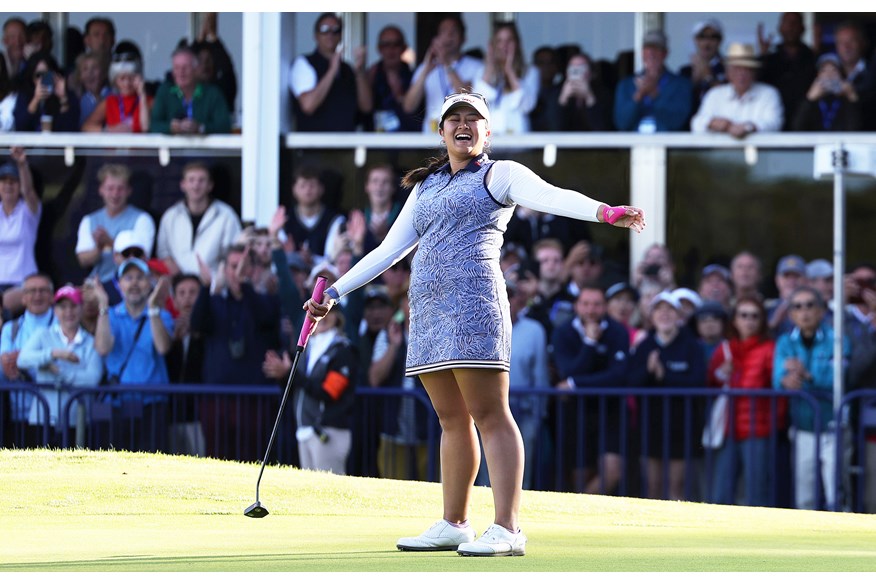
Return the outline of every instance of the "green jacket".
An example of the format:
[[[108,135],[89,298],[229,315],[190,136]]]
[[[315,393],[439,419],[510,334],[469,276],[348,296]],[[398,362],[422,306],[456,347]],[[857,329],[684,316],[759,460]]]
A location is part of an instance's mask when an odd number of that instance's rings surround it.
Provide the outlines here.
[[[189,111],[194,119],[204,125],[205,134],[224,133],[231,133],[231,117],[224,97],[219,89],[211,84],[197,84],[190,106],[184,102],[182,91],[174,84],[165,82],[160,85],[153,102],[150,123],[150,132],[170,134],[171,120],[189,117]]]

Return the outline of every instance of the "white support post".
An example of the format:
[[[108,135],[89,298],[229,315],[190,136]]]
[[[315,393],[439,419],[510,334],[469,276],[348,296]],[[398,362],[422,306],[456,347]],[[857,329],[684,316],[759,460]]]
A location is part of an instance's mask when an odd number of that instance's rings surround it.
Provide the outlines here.
[[[242,143],[241,154],[242,158],[241,211],[242,219],[255,221],[257,225],[264,226],[268,224],[279,203],[279,152],[281,95],[280,34],[280,13],[266,13],[246,12],[243,16],[243,24]]]
[[[636,263],[642,258],[646,249],[656,243],[665,244],[667,232],[666,185],[666,147],[658,145],[645,145],[631,147],[631,185],[630,204],[644,210],[647,226],[641,234],[631,232],[630,259],[630,279],[633,277]]]

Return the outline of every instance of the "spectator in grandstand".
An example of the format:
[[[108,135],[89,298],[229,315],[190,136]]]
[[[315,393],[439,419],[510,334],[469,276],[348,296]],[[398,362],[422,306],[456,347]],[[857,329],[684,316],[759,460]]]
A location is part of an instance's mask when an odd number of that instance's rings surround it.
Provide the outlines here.
[[[629,332],[619,323],[607,316],[605,295],[601,288],[587,287],[580,290],[574,305],[575,315],[571,321],[554,328],[551,342],[553,349],[552,355],[560,380],[556,387],[561,390],[615,388],[625,386],[629,359]],[[573,492],[612,494],[619,483],[623,473],[624,462],[621,453],[621,418],[625,402],[623,397],[611,396],[605,399],[604,419],[601,399],[576,397],[562,400],[564,405],[559,415],[563,418],[565,443],[562,448],[566,456],[562,463],[569,474]],[[584,399],[584,419],[579,419],[579,399]],[[584,436],[584,444],[577,441],[580,435]]]
[[[308,55],[299,55],[292,63],[289,78],[289,89],[293,97],[293,108],[297,132],[353,132],[360,121],[360,114],[370,114],[373,108],[371,91],[365,66],[366,47],[358,47],[355,51],[355,62],[353,67],[343,61],[342,54],[338,49],[341,42],[342,21],[335,13],[325,12],[317,18],[314,27],[315,51]]]
[[[310,339],[302,360],[303,370],[295,376],[293,401],[297,425],[296,436],[302,469],[327,471],[339,475],[346,475],[346,462],[352,447],[351,419],[355,402],[355,393],[358,363],[355,348],[343,334],[344,324],[344,313],[336,308],[329,313],[325,322],[321,322]],[[264,362],[265,374],[285,384],[291,368],[291,358],[286,351],[280,358],[275,351],[269,351]]]
[[[636,264],[633,284],[642,293],[641,286],[646,283],[653,284],[661,290],[672,289],[676,288],[675,266],[671,253],[665,244],[654,243],[646,249],[641,260]]]
[[[148,262],[149,258],[148,251],[151,247],[151,243],[145,243],[136,230],[123,230],[118,233],[113,241],[112,255],[115,268],[111,278],[101,281],[108,298],[111,307],[122,301],[117,271],[119,266],[128,258],[135,257]],[[83,305],[92,298],[90,291],[86,285],[83,289]],[[86,280],[87,285],[91,280]]]
[[[336,210],[327,206],[324,200],[325,187],[319,172],[313,167],[301,167],[295,173],[292,185],[294,205],[288,217],[285,229],[286,234],[292,242],[292,249],[301,255],[310,266],[317,264],[328,257],[335,246],[335,242],[345,222],[344,216]]]
[[[487,47],[487,55],[481,66],[474,75],[473,84],[473,91],[482,94],[490,105],[491,117],[491,133],[496,134],[516,134],[528,132],[530,128],[529,114],[535,106],[538,94],[539,82],[539,74],[538,69],[526,63],[518,29],[512,21],[495,24],[492,36]]]
[[[760,72],[760,81],[777,89],[781,97],[782,108],[785,117],[782,129],[790,129],[793,115],[805,98],[806,94],[816,75],[816,57],[814,51],[802,41],[805,30],[802,14],[797,12],[785,12],[780,17],[778,30],[783,42],[772,48],[772,34],[764,35],[763,26],[759,23],[757,32],[760,51],[760,59],[763,65]]]
[[[38,52],[28,58],[24,72],[21,77],[14,111],[15,123],[15,130],[21,132],[47,131],[60,132],[75,132],[79,130],[80,120],[80,108],[79,99],[72,90],[68,88],[63,72],[52,55],[47,52]]]
[[[851,353],[849,362],[847,391],[864,388],[869,389],[876,388],[876,267],[868,263],[863,263],[851,267],[845,278],[844,286],[847,310],[845,322],[845,329],[851,345]],[[856,464],[864,468],[864,511],[868,513],[876,513],[876,429],[871,425],[864,429],[865,444],[863,450],[856,452]],[[861,407],[862,419],[871,419],[876,413],[876,405],[863,401]],[[853,417],[853,428],[857,428],[857,424]]]
[[[432,40],[420,65],[415,71],[412,83],[405,97],[404,110],[412,115],[423,111],[422,131],[434,135],[437,131],[441,108],[446,96],[471,88],[482,65],[481,60],[461,53],[462,47],[466,39],[466,28],[461,16],[454,14],[448,14],[439,22],[437,32]]]
[[[101,166],[97,176],[99,183],[98,192],[104,203],[103,207],[83,217],[79,225],[75,251],[80,265],[85,268],[92,268],[89,276],[96,276],[103,282],[112,281],[119,265],[114,261],[114,240],[121,231],[130,230],[135,232],[139,241],[145,246],[146,258],[150,257],[155,236],[155,222],[150,214],[128,203],[131,194],[130,177],[130,170],[124,165],[109,163]]]
[[[759,257],[750,251],[745,250],[734,255],[730,263],[730,272],[734,298],[743,297],[755,297],[763,299],[760,289],[762,278],[762,263]]]
[[[532,131],[561,131],[563,127],[559,105],[559,97],[562,86],[562,72],[558,54],[551,46],[541,46],[533,52],[532,63],[539,71],[539,91],[535,107],[530,113],[530,123]]]
[[[231,118],[226,101],[219,88],[212,84],[200,82],[197,77],[198,58],[191,48],[184,46],[174,50],[171,57],[172,65],[172,81],[166,80],[159,86],[152,107],[149,132],[182,135],[198,135],[220,133],[229,133],[231,129]]]
[[[772,388],[772,379],[775,344],[769,333],[764,306],[758,298],[739,297],[734,308],[728,337],[714,353],[709,363],[708,386],[738,390],[728,403],[728,420],[727,435],[715,454],[715,464],[710,502],[720,504],[731,505],[737,502],[737,486],[741,477],[747,506],[775,506],[778,500],[772,495],[775,483],[776,453],[769,447],[776,441],[776,433],[786,429],[787,403],[785,397],[774,400],[766,397],[748,398],[743,391]]]
[[[64,285],[54,295],[54,324],[34,332],[23,345],[17,359],[17,365],[20,369],[36,371],[35,382],[62,386],[97,386],[103,374],[103,361],[95,349],[93,336],[81,327],[82,299],[81,291],[71,285]],[[56,435],[49,440],[51,445],[60,446],[60,415],[69,395],[68,390],[40,389],[41,394],[49,403],[49,424],[55,429]],[[34,399],[27,422],[38,428],[44,419],[43,410]],[[71,427],[77,427],[77,408],[71,408],[68,423]]]
[[[212,197],[213,183],[210,170],[203,162],[189,162],[183,168],[180,187],[184,198],[166,210],[160,219],[156,247],[156,256],[164,261],[172,276],[181,273],[200,274],[199,258],[215,273],[224,254],[233,243],[241,230],[240,220],[235,210],[227,204]]]
[[[797,131],[825,131],[846,132],[863,130],[863,112],[861,99],[852,83],[846,80],[844,70],[838,56],[832,52],[819,57],[816,63],[817,76],[795,112],[790,129]]]
[[[277,296],[256,292],[249,280],[251,273],[249,248],[234,244],[224,253],[219,269],[214,272],[202,261],[198,272],[202,285],[190,317],[190,332],[204,339],[203,383],[217,385],[240,385],[267,384],[272,382],[263,372],[262,366],[267,352],[280,349],[280,302]],[[218,426],[223,436],[234,436],[238,429],[249,428],[248,433],[241,438],[243,460],[255,460],[259,455],[254,427],[245,421],[256,415],[259,400],[254,396],[219,397],[204,401],[201,410],[201,419],[207,439],[207,454],[226,456],[231,453],[222,446],[230,444],[230,438],[218,444],[212,439]]]
[[[23,298],[24,310],[23,314],[14,316],[4,324],[0,333],[0,362],[2,369],[0,380],[15,382],[34,381],[38,373],[37,368],[19,368],[17,361],[20,351],[30,339],[54,323],[54,314],[52,310],[53,295],[54,291],[51,279],[46,274],[34,273],[27,276],[23,284]],[[9,420],[16,424],[24,424],[28,419],[33,399],[31,393],[19,392],[11,392],[8,397],[9,401],[9,412]]]
[[[626,281],[621,281],[607,288],[605,293],[606,303],[606,312],[607,316],[623,325],[627,329],[631,346],[635,339],[639,330],[635,325],[637,314],[636,314],[639,297],[639,292]]]
[[[571,295],[567,288],[563,249],[562,243],[558,240],[551,238],[538,241],[533,248],[533,257],[538,266],[538,291],[529,308],[528,316],[542,324],[551,339],[555,327],[568,322],[574,317],[574,306],[576,297]]]
[[[10,150],[10,159],[0,165],[0,203],[2,207],[0,214],[0,293],[20,286],[27,275],[37,271],[34,248],[36,241],[38,227],[42,211],[42,204],[34,187],[33,178],[24,148],[13,146]],[[4,303],[9,310],[9,303]]]
[[[806,264],[805,277],[805,284],[816,289],[825,301],[827,307],[825,318],[832,323],[833,305],[833,295],[834,275],[833,264],[825,259],[816,259]]]
[[[793,254],[782,257],[778,262],[774,280],[778,294],[777,298],[767,300],[765,304],[768,312],[768,325],[774,336],[789,332],[794,327],[789,317],[789,297],[794,290],[805,283],[806,264],[802,257]]]
[[[623,275],[611,272],[604,259],[604,248],[600,245],[582,240],[575,244],[569,251],[564,260],[566,274],[568,278],[568,289],[571,296],[577,298],[578,292],[585,287],[595,287],[605,290],[610,283],[618,281]]]
[[[15,102],[17,98],[16,88],[8,71],[4,60],[0,58],[0,132],[8,132],[13,130],[14,126],[14,112]]]
[[[242,245],[249,249],[250,282],[258,293],[278,294],[278,280],[274,268],[272,258],[272,242],[268,227],[257,227],[251,225],[244,228],[238,235],[235,241],[235,245]]]
[[[396,25],[387,25],[379,32],[377,49],[381,59],[368,69],[368,81],[372,91],[373,117],[373,128],[379,132],[419,131],[420,123],[415,116],[404,111],[404,99],[412,81],[413,73],[408,63],[403,60],[403,55],[408,48],[403,32]]]
[[[100,102],[112,91],[108,83],[109,65],[109,54],[99,53],[82,53],[75,58],[75,69],[68,79],[70,87],[78,97],[80,106],[80,127],[86,122]]]
[[[218,13],[212,12],[201,13],[201,27],[196,41],[190,46],[198,58],[198,64],[196,70],[196,76],[201,83],[210,83],[218,87],[224,97],[229,112],[234,112],[238,88],[236,74],[233,62],[218,34]]]
[[[756,131],[765,132],[779,131],[782,127],[783,117],[788,112],[783,109],[780,93],[773,87],[765,83],[757,82],[757,69],[761,68],[761,63],[755,56],[753,46],[732,42],[726,54],[725,61],[729,83],[714,87],[706,93],[698,110],[691,120],[691,131],[695,133],[715,132],[728,134],[740,139]]]
[[[91,53],[100,54],[108,59],[115,45],[116,33],[115,26],[112,20],[106,17],[96,16],[89,19],[86,23],[84,29],[83,42],[85,46],[86,53]]]
[[[557,130],[568,131],[607,131],[613,129],[612,113],[613,109],[611,94],[598,77],[590,56],[583,52],[571,57],[566,68],[565,78],[557,98],[562,122]]]
[[[873,110],[873,103],[876,98],[876,78],[872,65],[867,63],[867,57],[869,50],[867,37],[861,24],[857,21],[850,20],[839,23],[834,29],[834,37],[836,53],[840,60],[846,81],[851,84],[858,95],[862,105],[864,131],[871,131],[876,129],[876,117]]]
[[[652,297],[650,318],[655,328],[633,349],[628,370],[628,383],[633,388],[655,388],[659,394],[659,388],[705,387],[706,367],[695,336],[688,328],[680,325],[681,306],[670,292],[664,291]],[[667,399],[659,395],[654,398],[641,398],[640,408],[647,433],[645,448],[646,463],[643,470],[646,476],[648,498],[685,499],[685,456],[688,434],[685,428],[685,398],[674,396]],[[664,474],[664,468],[668,468],[668,474]]]
[[[2,41],[4,46],[3,57],[7,73],[11,81],[16,81],[18,77],[24,70],[27,57],[24,52],[26,41],[26,25],[25,21],[18,17],[13,16],[4,21]]]
[[[643,40],[642,57],[644,67],[642,71],[621,80],[617,87],[614,103],[614,125],[620,131],[636,131],[643,133],[678,131],[684,129],[691,112],[692,93],[690,80],[673,73],[666,68],[665,63],[668,52],[667,38],[663,32],[656,30],[645,33]]]
[[[691,80],[693,91],[692,113],[697,111],[706,92],[710,89],[727,81],[724,64],[720,49],[723,38],[723,27],[718,19],[711,18],[695,23],[692,31],[695,49],[690,58],[690,64],[684,66],[679,70],[680,75]]]
[[[708,364],[719,344],[726,338],[729,319],[727,310],[720,302],[706,301],[701,304],[694,313],[693,318],[694,329],[697,335],[704,354],[704,362]]]
[[[25,36],[26,40],[24,50],[25,57],[28,58],[38,53],[43,52],[51,54],[54,47],[54,35],[51,26],[44,20],[38,19],[27,24],[25,32]]]
[[[142,63],[136,53],[115,53],[109,68],[109,77],[112,89],[95,107],[82,126],[82,131],[93,132],[103,132],[140,133],[149,131],[151,107],[152,100],[147,94],[142,72]]]
[[[731,276],[730,270],[719,264],[709,264],[703,268],[698,288],[699,294],[703,301],[713,301],[721,303],[724,308],[729,310],[732,304],[733,292]]]
[[[170,289],[170,278],[164,277],[153,287],[148,266],[143,259],[130,257],[117,268],[122,301],[110,308],[109,299],[97,278],[92,279],[93,291],[98,300],[99,312],[95,335],[95,348],[104,359],[107,384],[112,385],[143,384],[165,384],[169,381],[164,357],[170,349],[174,327],[172,315],[163,306]],[[131,437],[126,430],[114,436],[112,445],[153,451],[163,449],[166,429],[165,420],[167,397],[149,392],[121,391],[110,396],[113,408],[121,415],[131,416],[133,425],[139,429]]]
[[[821,480],[826,509],[832,509],[839,495],[835,490],[836,465],[841,464],[844,476],[847,461],[844,447],[841,460],[837,460],[837,445],[831,425],[834,419],[833,396],[833,383],[834,367],[844,367],[850,353],[848,338],[843,335],[843,364],[834,363],[834,329],[822,320],[827,305],[815,289],[802,285],[791,292],[787,299],[793,330],[779,336],[776,345],[773,369],[773,387],[777,389],[805,392],[813,397],[819,406],[816,410],[804,399],[792,399],[790,405],[790,417],[792,429],[795,507],[799,509],[819,509],[819,475]],[[816,459],[816,439],[820,445],[820,460]]]
[[[338,235],[335,249],[343,243],[351,248],[355,257],[360,257],[374,249],[382,241],[401,210],[401,203],[395,199],[398,181],[395,171],[390,164],[382,164],[371,167],[366,173],[365,190],[369,204],[362,210],[355,209],[350,212],[345,232]]]

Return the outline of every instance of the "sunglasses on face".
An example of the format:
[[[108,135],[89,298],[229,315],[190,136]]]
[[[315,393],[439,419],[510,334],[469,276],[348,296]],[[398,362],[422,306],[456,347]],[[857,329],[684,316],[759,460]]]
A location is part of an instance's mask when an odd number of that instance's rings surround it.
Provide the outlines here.
[[[129,248],[122,251],[121,254],[125,259],[133,257],[135,258],[144,259],[145,255],[144,251],[138,248]]]
[[[716,34],[701,34],[696,37],[699,40],[721,40],[721,36]]]
[[[809,310],[813,309],[817,306],[815,301],[807,301],[805,302],[796,302],[791,304],[791,309],[796,310],[802,310],[804,309]]]
[[[319,26],[318,31],[321,34],[340,34],[342,30],[341,26],[335,25],[324,24]]]

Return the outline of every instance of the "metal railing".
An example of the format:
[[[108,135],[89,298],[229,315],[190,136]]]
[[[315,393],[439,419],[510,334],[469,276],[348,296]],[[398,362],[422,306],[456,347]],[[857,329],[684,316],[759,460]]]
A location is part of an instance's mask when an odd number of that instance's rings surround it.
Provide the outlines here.
[[[867,432],[876,432],[876,390],[857,390],[845,396],[837,419],[850,419],[854,434],[844,424],[819,427],[819,403],[808,393],[770,390],[723,391],[707,388],[631,388],[558,390],[551,388],[511,388],[511,408],[525,438],[529,489],[591,492],[624,496],[670,498],[671,467],[680,461],[684,472],[682,500],[711,502],[719,452],[703,447],[700,441],[707,413],[716,396],[726,393],[731,408],[745,400],[752,411],[768,400],[770,428],[762,445],[770,462],[769,506],[793,506],[791,447],[778,405],[779,400],[803,400],[814,412],[816,434],[827,430],[836,436],[837,459],[850,438],[857,453],[863,453]],[[40,391],[58,386],[1,383],[3,417],[0,425],[6,446],[22,446],[26,427],[30,427],[31,446],[138,449],[257,462],[263,455],[283,390],[279,386],[136,385],[64,388],[70,392],[58,413],[58,428],[49,427],[49,404]],[[354,445],[347,465],[351,475],[439,481],[440,426],[424,390],[358,387],[357,402],[352,422]],[[834,510],[862,511],[868,485],[866,465],[861,457],[849,469],[837,464],[835,483],[838,495]],[[270,461],[293,465],[297,459],[293,411],[286,411]],[[13,420],[10,428],[7,395],[15,407],[23,394],[34,396],[40,413],[35,425]],[[750,505],[755,485],[741,481],[742,472],[732,472],[745,494],[731,502]],[[610,479],[605,454],[618,454],[622,463],[619,476]],[[732,422],[723,447],[751,448],[750,441],[735,439]],[[597,477],[587,490],[574,473],[586,468]],[[415,436],[405,435],[404,416],[419,423]],[[68,424],[78,405],[84,429]],[[648,474],[656,469],[663,475],[656,492]],[[816,440],[814,461],[820,460],[820,443]],[[673,440],[681,439],[681,452],[674,452]],[[755,418],[750,416],[750,435],[755,434]],[[850,476],[853,492],[842,491]],[[656,465],[639,464],[650,456]],[[535,433],[523,428],[534,421]],[[653,427],[660,426],[656,445]],[[822,475],[816,461],[814,476]],[[826,507],[821,495],[818,507]]]

